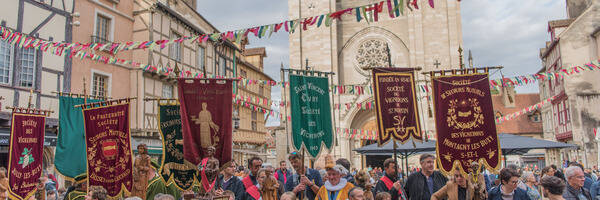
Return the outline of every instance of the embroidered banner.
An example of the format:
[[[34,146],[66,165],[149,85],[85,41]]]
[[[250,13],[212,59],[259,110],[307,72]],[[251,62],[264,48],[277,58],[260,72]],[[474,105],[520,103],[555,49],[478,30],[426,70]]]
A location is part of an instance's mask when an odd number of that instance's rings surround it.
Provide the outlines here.
[[[216,147],[215,158],[219,159],[221,166],[232,159],[232,90],[232,80],[206,79],[186,79],[180,78],[178,81],[178,89],[179,99],[181,103],[181,115],[184,146],[184,159],[197,166],[206,155],[206,149],[210,146]]]
[[[386,143],[391,139],[404,143],[411,137],[418,141],[423,140],[419,119],[419,114],[417,106],[417,100],[415,88],[413,71],[412,69],[392,68],[375,68],[373,71],[373,82],[375,94],[376,113],[378,126],[378,143],[380,146]]]
[[[163,140],[163,152],[161,166],[159,172],[164,182],[169,185],[174,183],[177,188],[183,191],[190,189],[195,180],[194,180],[196,169],[195,165],[194,165],[189,162],[185,162],[183,150],[183,138],[181,130],[181,125],[180,106],[173,104],[165,104],[159,103],[158,109],[159,111],[158,121],[159,125],[159,131]]]
[[[37,185],[42,174],[43,148],[45,129],[45,116],[37,114],[13,113],[12,118],[9,153],[9,165],[8,169],[9,189],[9,198],[15,200],[21,200],[28,199],[37,191]]]
[[[85,99],[66,96],[59,96],[59,123],[58,136],[55,155],[55,163],[54,163],[56,170],[69,180],[74,181],[75,177],[86,173],[87,162],[86,159],[85,143],[84,126],[81,108],[73,106],[83,104]],[[100,100],[87,99],[87,103],[99,102]]]
[[[92,186],[96,185],[104,187],[111,198],[119,197],[123,193],[128,196],[132,188],[133,176],[133,166],[132,155],[130,145],[129,103],[89,108],[84,108],[83,113],[85,126],[86,146],[87,153],[88,185]]]
[[[472,162],[478,162],[486,167],[491,171],[497,171],[500,165],[500,150],[499,141],[497,137],[492,103],[488,81],[488,73],[483,74],[458,75],[433,77],[434,104],[436,120],[437,138],[437,158],[439,162],[441,171],[448,174],[454,170],[460,170],[466,176]]]
[[[291,108],[292,128],[292,137],[294,148],[298,150],[305,148],[311,157],[316,158],[321,151],[323,145],[329,149],[332,147],[333,138],[331,118],[331,112],[328,78],[324,77],[316,77],[295,75],[289,74],[290,86],[290,96]]]

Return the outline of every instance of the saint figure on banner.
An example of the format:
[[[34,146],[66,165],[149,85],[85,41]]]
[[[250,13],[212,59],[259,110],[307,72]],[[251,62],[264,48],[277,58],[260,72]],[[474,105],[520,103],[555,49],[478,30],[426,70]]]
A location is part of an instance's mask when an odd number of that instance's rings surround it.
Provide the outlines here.
[[[146,144],[139,144],[137,147],[139,155],[135,158],[134,167],[134,183],[132,191],[132,196],[137,196],[145,200],[148,182],[153,174],[149,173],[152,166],[151,163],[151,158],[148,154],[147,148]]]
[[[200,130],[201,148],[204,150],[211,146],[213,146],[218,143],[219,139],[217,136],[217,132],[219,131],[219,126],[213,122],[212,117],[212,113],[207,110],[207,103],[203,101],[202,105],[202,109],[197,116],[190,116],[195,123],[200,125]],[[211,133],[211,129],[215,131],[214,135]]]

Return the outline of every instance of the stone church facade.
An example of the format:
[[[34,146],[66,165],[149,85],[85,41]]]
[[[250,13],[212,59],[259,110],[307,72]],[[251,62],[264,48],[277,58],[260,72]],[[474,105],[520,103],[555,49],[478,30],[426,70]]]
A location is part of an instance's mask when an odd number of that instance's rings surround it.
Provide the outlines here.
[[[352,15],[344,15],[341,21],[334,21],[330,27],[322,26],[318,28],[309,26],[308,30],[302,30],[301,24],[289,38],[290,68],[299,69],[306,69],[306,58],[309,68],[317,71],[334,72],[333,85],[370,85],[372,81],[370,72],[363,68],[388,66],[388,55],[385,47],[389,45],[392,67],[398,67],[423,68],[416,77],[418,85],[428,84],[428,78],[420,73],[434,70],[451,69],[458,69],[460,64],[458,50],[462,43],[462,34],[460,10],[460,1],[434,0],[435,8],[430,8],[426,1],[419,1],[419,9],[411,11],[405,7],[403,16],[390,19],[385,2],[383,12],[379,14],[379,21],[366,23],[364,19],[357,23],[354,11]],[[289,19],[309,17],[353,7],[371,4],[376,1],[358,0],[351,1],[329,0],[288,0]],[[348,109],[341,105],[340,109],[333,109],[335,127],[346,128],[376,130],[375,110],[364,110],[356,107]],[[363,145],[365,141],[350,139],[336,134],[335,147],[330,151],[334,158],[347,158],[357,167],[365,164],[363,158],[351,150]],[[434,118],[429,113],[429,106],[432,102],[423,97],[428,95],[416,88],[420,101],[419,108],[422,127],[431,139],[435,136],[435,129]],[[368,92],[360,95],[350,94],[333,95],[332,105],[340,103],[364,103],[373,101],[373,96]],[[291,127],[290,121],[287,127]]]

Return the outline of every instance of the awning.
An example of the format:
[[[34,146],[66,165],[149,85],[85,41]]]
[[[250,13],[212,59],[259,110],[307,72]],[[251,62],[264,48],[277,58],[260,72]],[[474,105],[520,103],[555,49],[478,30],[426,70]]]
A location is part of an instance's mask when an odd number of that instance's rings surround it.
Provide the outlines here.
[[[546,140],[523,136],[501,133],[498,136],[503,155],[521,155],[526,153],[532,149],[544,149],[567,148],[577,148],[579,146],[571,144]],[[432,151],[436,150],[436,140],[430,140],[427,142],[413,142],[410,140],[404,144],[397,143],[396,152],[403,156],[409,156],[416,153]],[[366,155],[393,155],[393,142],[389,142],[380,148],[375,144],[367,145],[353,150],[357,152]]]

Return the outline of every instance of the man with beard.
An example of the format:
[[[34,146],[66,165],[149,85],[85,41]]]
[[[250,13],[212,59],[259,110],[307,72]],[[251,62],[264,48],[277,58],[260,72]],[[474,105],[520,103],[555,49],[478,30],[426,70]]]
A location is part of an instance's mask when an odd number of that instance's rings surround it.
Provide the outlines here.
[[[420,157],[421,171],[413,173],[408,177],[404,190],[405,188],[406,195],[409,200],[429,200],[432,194],[436,192],[446,184],[447,178],[439,172],[434,171],[435,160],[435,156],[428,154],[422,154]]]
[[[226,163],[223,167],[222,174],[219,178],[219,182],[221,183],[221,189],[224,191],[229,191],[233,192],[235,196],[235,200],[242,200],[244,196],[244,188],[243,184],[240,179],[236,176],[235,175],[235,171],[236,165],[235,161],[233,161]]]
[[[305,198],[310,199],[315,199],[317,193],[320,188],[323,184],[321,177],[318,171],[304,166],[302,157],[296,152],[292,152],[289,156],[288,159],[296,172],[294,175],[293,173],[291,179],[286,183],[285,188],[286,191],[292,191],[300,200]]]
[[[353,184],[348,182],[345,178],[341,178],[349,173],[343,166],[339,165],[329,166],[326,167],[328,179],[325,183],[319,190],[317,194],[317,198],[321,200],[331,200],[344,199],[348,199],[349,192],[354,186]]]
[[[392,199],[397,200],[395,199],[400,199],[404,200],[406,199],[404,195],[400,181],[397,177],[397,165],[393,158],[389,158],[384,161],[384,168],[385,172],[382,178],[380,178],[375,187],[374,194],[382,192],[386,192],[392,195]]]
[[[261,199],[261,195],[259,190],[257,186],[258,184],[257,176],[263,162],[261,158],[257,157],[252,157],[248,162],[248,167],[250,171],[250,175],[249,173],[242,181],[245,191],[245,198],[243,199],[252,200],[257,200]]]

